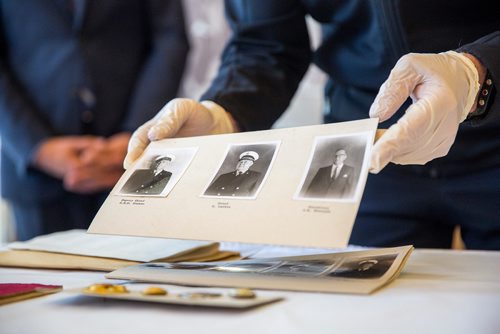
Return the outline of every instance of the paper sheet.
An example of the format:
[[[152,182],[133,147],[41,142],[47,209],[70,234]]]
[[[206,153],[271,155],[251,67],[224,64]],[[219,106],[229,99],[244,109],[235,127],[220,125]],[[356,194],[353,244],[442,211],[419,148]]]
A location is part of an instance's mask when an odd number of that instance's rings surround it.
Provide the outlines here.
[[[21,250],[30,250],[61,253],[67,254],[102,257],[132,261],[145,262],[156,260],[188,251],[192,251],[196,248],[207,246],[213,243],[202,241],[173,240],[157,238],[150,238],[88,234],[83,230],[71,230],[37,237],[29,241],[21,242],[15,242],[8,245],[10,249]]]
[[[169,139],[151,143],[141,158],[121,178],[92,223],[89,232],[96,233],[204,240],[241,242],[316,247],[346,247],[367,179],[371,149],[377,125],[376,118],[357,121],[323,125],[210,136]],[[249,169],[240,174],[240,160],[254,160]],[[157,161],[166,160],[160,169]]]

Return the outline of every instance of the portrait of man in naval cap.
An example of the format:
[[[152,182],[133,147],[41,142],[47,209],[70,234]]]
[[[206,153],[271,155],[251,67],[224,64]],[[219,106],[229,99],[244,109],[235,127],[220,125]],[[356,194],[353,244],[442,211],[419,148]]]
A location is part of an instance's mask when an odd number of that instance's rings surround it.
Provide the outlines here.
[[[276,143],[269,144],[242,145],[235,145],[229,151],[219,171],[204,193],[205,196],[240,198],[250,198],[255,196],[268,170],[277,147]]]
[[[121,190],[122,193],[141,195],[158,195],[162,193],[169,181],[173,173],[169,169],[176,156],[172,154],[167,154],[163,155],[160,155],[153,158],[148,169],[136,169],[124,185]]]

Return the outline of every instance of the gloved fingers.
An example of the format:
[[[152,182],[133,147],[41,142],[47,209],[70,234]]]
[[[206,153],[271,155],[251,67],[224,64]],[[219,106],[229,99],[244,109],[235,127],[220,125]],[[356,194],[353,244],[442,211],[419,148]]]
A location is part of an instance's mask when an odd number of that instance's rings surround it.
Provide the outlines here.
[[[422,82],[422,76],[415,70],[414,63],[417,55],[413,54],[409,54],[402,57],[397,63],[391,72],[388,78],[381,87],[375,99],[370,108],[369,115],[373,118],[378,117],[381,123],[382,122],[392,117],[412,93],[416,86]]]
[[[414,163],[416,164],[422,161],[415,161],[415,152],[417,148],[417,145],[405,144],[399,138],[406,136],[407,129],[404,125],[396,123],[390,127],[372,148],[370,168],[370,173],[377,174],[391,162],[393,163],[404,164]],[[411,163],[410,161],[411,156]]]
[[[132,165],[134,161],[138,159],[145,149],[149,143],[148,134],[149,129],[152,127],[156,120],[153,118],[138,128],[132,135],[129,141],[128,146],[128,151],[126,156],[125,156],[123,165],[126,170]]]
[[[390,162],[398,164],[424,164],[436,158],[446,155],[449,151],[455,139],[458,129],[458,123],[456,119],[456,114],[446,112],[445,107],[449,107],[448,102],[441,102],[444,100],[437,94],[427,94],[425,97],[418,100],[408,108],[405,114],[397,123],[390,127],[382,137],[375,144],[372,151],[370,172],[377,173],[381,170]]]
[[[376,143],[384,134],[387,130],[388,129],[377,129],[376,132],[374,140],[374,143]]]
[[[222,107],[213,101],[206,100],[201,102],[201,105],[207,109],[211,113],[211,118],[216,125],[212,131],[213,134],[217,134],[232,133],[239,131],[236,122],[228,112]]]
[[[158,114],[155,124],[148,130],[148,138],[152,141],[173,137],[177,135],[179,131],[190,117],[194,110],[194,101],[187,99],[176,98],[166,104]]]
[[[129,143],[129,151],[125,159],[124,166],[127,167],[142,154],[149,142],[172,137],[186,137],[234,132],[233,120],[225,110],[214,102],[208,101],[198,102],[190,99],[182,98],[177,98],[167,103],[154,118],[138,129],[133,135]]]
[[[399,119],[397,123],[391,126],[378,140],[372,148],[370,172],[375,174],[379,172],[390,162],[403,164],[414,163],[422,163],[421,159],[417,159],[416,152],[422,149],[423,141],[427,140],[429,136],[428,133],[431,129],[428,120],[430,112],[429,109],[429,101],[426,99],[420,99],[409,107],[404,116]],[[407,159],[414,154],[415,160]],[[405,157],[403,161],[400,158]]]
[[[388,163],[392,161],[395,154],[398,148],[398,134],[400,130],[397,124],[394,124],[379,138],[375,144],[372,149],[371,155],[370,172],[376,174],[380,172]]]
[[[448,138],[442,138],[440,142],[436,143],[435,139],[432,144],[428,148],[428,150],[421,150],[410,152],[406,154],[403,154],[393,160],[394,163],[405,165],[408,164],[418,164],[423,165],[428,162],[436,158],[444,156],[448,153],[453,143],[453,140],[450,141]]]
[[[235,128],[229,113],[223,108],[214,102],[210,101],[202,101],[201,103],[190,99],[176,99],[176,104],[169,104],[171,110],[167,111],[169,117],[163,117],[162,120],[155,125],[154,130],[151,130],[149,134],[151,140],[155,140],[170,137],[187,137],[205,135],[209,135],[235,132]]]

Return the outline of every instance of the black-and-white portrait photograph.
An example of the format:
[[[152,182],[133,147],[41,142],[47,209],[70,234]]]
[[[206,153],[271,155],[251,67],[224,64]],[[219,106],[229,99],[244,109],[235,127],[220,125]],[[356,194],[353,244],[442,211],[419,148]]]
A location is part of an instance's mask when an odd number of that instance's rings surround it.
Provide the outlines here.
[[[397,257],[398,254],[391,254],[387,255],[350,259],[347,259],[337,268],[327,275],[333,277],[364,279],[374,279],[382,277],[389,269]]]
[[[167,196],[173,188],[184,172],[195,155],[197,148],[185,148],[181,149],[156,150],[148,152],[134,167],[133,171],[121,187],[119,193],[120,195],[141,196]]]
[[[271,142],[247,144],[233,144],[229,146],[226,154],[218,170],[202,195],[206,197],[236,198],[247,199],[255,199],[270,170],[279,146],[280,141]]]
[[[201,272],[218,272],[262,276],[290,277],[299,278],[340,279],[380,279],[388,272],[398,257],[398,253],[391,254],[356,256],[332,256],[328,258],[302,260],[289,258],[268,258],[243,260],[227,262],[217,262],[209,263],[195,262],[191,263],[187,262],[177,263],[150,263],[145,265],[152,268],[165,269],[192,270]]]
[[[370,133],[361,133],[357,134],[344,136],[325,136],[317,137],[314,143],[309,161],[306,167],[306,171],[295,198],[298,199],[334,201],[351,201],[355,200],[359,187],[358,183],[362,171],[365,171],[368,167],[369,159],[367,159],[367,143],[371,138]]]
[[[317,277],[328,273],[336,262],[328,259],[322,260],[309,260],[305,261],[295,260],[267,259],[256,259],[254,260],[246,260],[230,262],[225,262],[221,264],[213,263],[181,263],[161,264],[164,268],[173,269],[191,270],[212,271],[245,274],[256,274],[274,276],[303,277]]]
[[[213,270],[226,272],[255,274],[264,272],[273,268],[279,266],[282,261],[276,260],[258,259],[256,260],[252,260],[234,261],[234,263],[228,262],[223,265],[215,267]]]
[[[269,269],[264,272],[265,274],[275,276],[302,277],[317,277],[321,276],[331,268],[334,266],[335,262],[330,261],[326,260],[317,260],[299,261],[295,260],[293,261],[282,261],[279,265]]]

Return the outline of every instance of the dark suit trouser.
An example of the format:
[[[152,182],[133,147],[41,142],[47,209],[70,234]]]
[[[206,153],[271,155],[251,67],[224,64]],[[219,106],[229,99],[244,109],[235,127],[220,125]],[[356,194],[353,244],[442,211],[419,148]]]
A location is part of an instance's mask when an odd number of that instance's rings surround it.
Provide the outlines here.
[[[68,193],[63,197],[58,198],[48,201],[35,203],[9,202],[12,206],[15,220],[16,234],[18,240],[27,240],[39,235],[60,231],[78,228],[85,229],[89,226],[105,198],[106,194],[100,194],[88,196],[84,196]]]
[[[369,175],[365,191],[350,240],[351,244],[371,246],[393,246],[409,244],[424,248],[449,248],[452,241],[452,233],[456,225],[460,225],[463,240],[468,249],[477,249],[500,250],[500,195],[498,191],[500,179],[500,168],[485,171],[450,177],[443,177],[402,172],[401,166],[390,165],[378,175]]]

